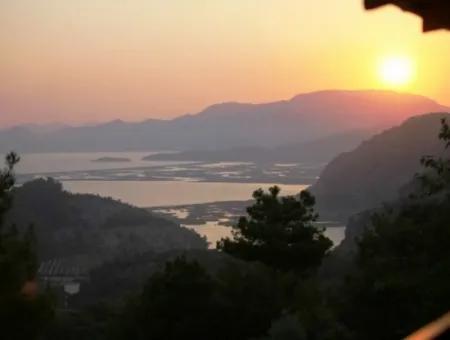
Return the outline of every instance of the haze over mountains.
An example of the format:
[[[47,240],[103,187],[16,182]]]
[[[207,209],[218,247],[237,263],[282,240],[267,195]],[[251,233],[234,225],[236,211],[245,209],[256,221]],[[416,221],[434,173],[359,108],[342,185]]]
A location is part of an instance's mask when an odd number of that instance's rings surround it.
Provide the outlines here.
[[[371,129],[365,130],[357,130],[329,136],[309,141],[289,144],[273,147],[240,147],[217,150],[195,150],[176,153],[157,153],[144,158],[146,160],[181,161],[199,161],[216,162],[220,161],[231,162],[242,162],[271,163],[276,162],[280,163],[313,162],[327,163],[340,153],[352,150],[375,132]]]
[[[384,91],[324,91],[299,95],[289,100],[263,104],[226,103],[214,105],[197,114],[187,115],[171,120],[148,120],[136,123],[131,123],[118,120],[93,126],[70,127],[32,128],[28,126],[20,126],[0,131],[0,151],[4,152],[13,149],[19,152],[98,151],[130,151],[167,149],[176,150],[219,150],[244,147],[276,147],[282,145],[306,144],[338,136],[370,131],[374,132],[395,125],[412,116],[429,112],[442,112],[450,110],[430,99],[421,96]]]

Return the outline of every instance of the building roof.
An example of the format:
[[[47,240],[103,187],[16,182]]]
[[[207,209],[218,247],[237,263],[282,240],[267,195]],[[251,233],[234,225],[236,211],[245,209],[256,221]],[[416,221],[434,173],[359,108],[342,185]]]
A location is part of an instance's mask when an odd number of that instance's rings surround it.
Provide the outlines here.
[[[364,0],[366,9],[371,9],[390,4],[395,5],[406,11],[414,13],[423,18],[423,29],[425,32],[439,29],[446,29],[450,30],[450,0]]]
[[[60,259],[54,259],[41,263],[38,269],[38,276],[42,278],[57,277],[80,277],[87,276],[87,270],[78,265],[73,263],[72,261],[68,261]]]

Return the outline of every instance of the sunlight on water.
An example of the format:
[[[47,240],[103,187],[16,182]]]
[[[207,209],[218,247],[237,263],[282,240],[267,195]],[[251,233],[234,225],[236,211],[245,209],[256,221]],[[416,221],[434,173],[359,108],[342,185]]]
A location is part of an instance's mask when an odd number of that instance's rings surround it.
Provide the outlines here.
[[[206,237],[209,244],[209,248],[213,249],[216,248],[216,242],[223,238],[231,237],[232,228],[225,226],[219,224],[218,222],[208,221],[207,223],[200,225],[182,225],[185,227],[191,229],[195,231],[202,236]],[[330,227],[325,230],[325,235],[333,241],[333,247],[337,246],[341,243],[345,236],[345,227]]]
[[[70,192],[96,194],[106,197],[111,197],[139,207],[151,207],[202,203],[220,201],[247,200],[251,199],[253,191],[259,188],[268,189],[272,184],[247,183],[203,182],[167,181],[65,181],[63,184],[64,188]],[[308,187],[305,185],[279,185],[284,195],[294,195]]]

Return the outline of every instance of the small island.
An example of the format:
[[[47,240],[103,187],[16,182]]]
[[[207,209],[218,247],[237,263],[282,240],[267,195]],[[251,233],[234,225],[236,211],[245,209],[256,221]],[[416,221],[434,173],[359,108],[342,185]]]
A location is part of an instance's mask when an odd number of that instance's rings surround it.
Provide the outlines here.
[[[102,157],[91,161],[94,162],[108,162],[106,163],[115,162],[131,162],[131,159],[127,158],[117,157]]]

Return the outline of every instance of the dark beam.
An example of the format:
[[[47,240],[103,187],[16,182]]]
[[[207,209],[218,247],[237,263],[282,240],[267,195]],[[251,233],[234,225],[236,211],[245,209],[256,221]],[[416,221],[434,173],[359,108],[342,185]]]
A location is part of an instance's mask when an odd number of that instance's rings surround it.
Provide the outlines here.
[[[446,29],[450,30],[450,0],[365,0],[365,9],[373,9],[390,4],[395,5],[406,11],[411,12],[423,18],[423,28],[424,32],[441,29]]]

